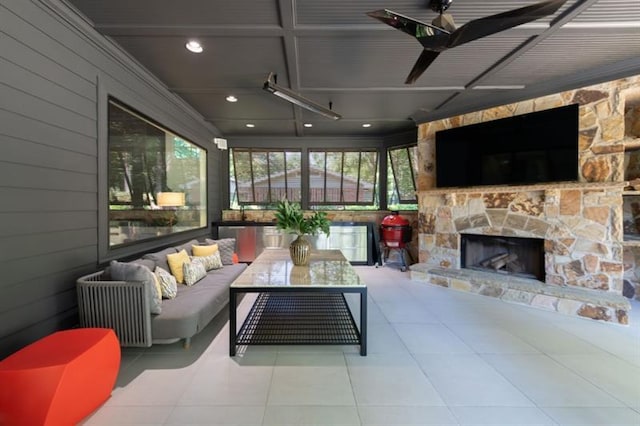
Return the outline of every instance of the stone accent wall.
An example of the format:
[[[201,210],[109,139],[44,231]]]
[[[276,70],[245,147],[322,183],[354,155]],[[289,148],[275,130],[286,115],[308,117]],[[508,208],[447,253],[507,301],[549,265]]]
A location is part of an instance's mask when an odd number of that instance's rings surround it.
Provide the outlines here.
[[[640,105],[640,75],[628,78],[444,119],[420,125],[418,133],[418,152],[420,168],[418,177],[419,199],[419,260],[423,271],[431,268],[458,269],[460,265],[460,233],[544,238],[546,280],[545,285],[572,289],[588,294],[606,294],[615,297],[622,295],[624,272],[634,270],[637,256],[624,256],[623,233],[623,190],[625,186],[625,147],[634,144],[638,145],[638,121],[636,111]],[[573,104],[579,103],[579,181],[574,183],[444,189],[436,189],[435,137],[436,131]],[[574,314],[616,322],[616,317],[627,318],[624,314],[599,315],[598,305],[580,314],[577,308]],[[434,284],[444,279],[433,276]],[[633,258],[634,266],[628,265]]]
[[[621,216],[623,183],[566,185],[561,187],[527,186],[516,190],[508,187],[492,187],[441,192],[435,191],[420,192],[419,243],[420,262],[435,267],[460,268],[460,233],[524,237],[544,239],[546,284],[560,286],[569,286],[622,293],[623,262]]]

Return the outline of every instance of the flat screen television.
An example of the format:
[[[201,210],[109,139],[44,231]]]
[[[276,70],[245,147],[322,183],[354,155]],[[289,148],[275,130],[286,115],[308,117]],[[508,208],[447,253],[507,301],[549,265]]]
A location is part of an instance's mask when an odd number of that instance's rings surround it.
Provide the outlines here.
[[[565,106],[436,132],[436,182],[438,187],[460,187],[490,185],[516,185],[555,182],[578,181],[578,150],[579,108],[577,104]]]

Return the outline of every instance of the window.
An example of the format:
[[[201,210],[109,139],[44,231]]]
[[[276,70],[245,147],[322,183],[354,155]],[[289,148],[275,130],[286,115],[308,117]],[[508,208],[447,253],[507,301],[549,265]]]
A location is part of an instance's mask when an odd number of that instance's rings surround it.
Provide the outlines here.
[[[403,209],[407,209],[407,204],[413,204],[417,209],[416,184],[416,178],[418,173],[417,164],[417,145],[404,146],[406,147],[393,148],[388,150],[388,170],[387,174],[388,188],[388,204],[390,209],[397,209],[401,204]]]
[[[110,247],[189,230],[207,227],[206,151],[192,143],[167,130],[114,100],[110,98],[108,108],[109,121],[108,134],[108,144],[109,162],[108,166]]]
[[[309,205],[350,205],[355,206],[359,205],[374,206],[376,202],[377,184],[378,156],[377,150],[309,150]]]
[[[296,151],[244,148],[235,148],[230,151],[230,160],[231,176],[230,183],[231,207],[242,205],[271,205],[282,199],[286,198],[293,202],[301,202],[301,151]]]

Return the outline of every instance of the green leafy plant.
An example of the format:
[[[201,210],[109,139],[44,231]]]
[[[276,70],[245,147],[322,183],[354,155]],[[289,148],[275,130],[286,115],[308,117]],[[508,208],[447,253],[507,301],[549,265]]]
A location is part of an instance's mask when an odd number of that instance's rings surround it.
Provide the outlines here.
[[[323,233],[329,235],[331,221],[327,217],[326,213],[317,211],[310,216],[305,218],[303,213],[299,204],[290,203],[287,199],[278,202],[275,214],[277,228],[283,230],[288,233],[294,233],[298,235],[316,235]]]

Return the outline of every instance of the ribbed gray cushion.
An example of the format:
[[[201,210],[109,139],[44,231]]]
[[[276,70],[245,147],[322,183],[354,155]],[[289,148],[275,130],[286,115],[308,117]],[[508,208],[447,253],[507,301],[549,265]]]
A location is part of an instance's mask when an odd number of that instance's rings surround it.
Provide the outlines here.
[[[170,247],[158,252],[152,253],[148,253],[142,256],[143,259],[150,259],[154,261],[156,266],[158,266],[167,271],[171,271],[167,261],[167,254],[172,254],[177,252],[175,247]]]
[[[198,240],[194,239],[192,240],[175,247],[177,253],[184,249],[187,253],[189,256],[193,256],[192,249],[191,250],[192,245],[199,245],[200,243]]]
[[[224,239],[215,240],[209,239],[205,239],[206,244],[216,244],[218,245],[221,258],[223,265],[233,265],[233,253],[235,252],[236,238],[226,238]]]
[[[158,293],[153,272],[143,265],[135,263],[118,262],[114,260],[110,264],[110,272],[111,278],[115,281],[139,281],[149,288],[148,295],[149,293],[150,310],[152,314],[160,314],[162,310],[162,295]]]

